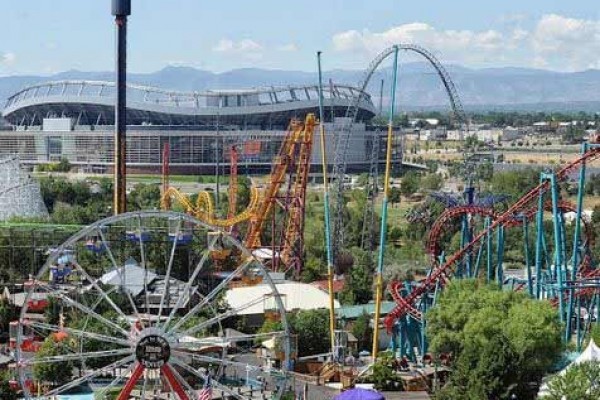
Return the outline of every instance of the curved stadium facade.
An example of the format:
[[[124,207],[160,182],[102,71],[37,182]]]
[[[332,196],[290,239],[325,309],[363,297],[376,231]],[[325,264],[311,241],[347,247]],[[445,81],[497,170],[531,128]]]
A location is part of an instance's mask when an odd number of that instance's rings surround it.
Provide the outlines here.
[[[130,84],[127,89],[127,164],[131,170],[158,170],[162,163],[162,149],[167,142],[170,148],[169,162],[173,172],[192,173],[212,173],[217,164],[225,165],[229,164],[227,148],[235,144],[239,147],[240,161],[254,171],[266,171],[277,153],[291,118],[304,118],[307,113],[318,113],[318,90],[316,86],[297,86],[231,91],[227,90],[184,93]],[[0,155],[18,154],[23,163],[36,164],[51,162],[66,158],[73,164],[87,170],[102,172],[111,168],[113,161],[114,100],[116,87],[110,82],[86,81],[59,81],[30,86],[14,94],[7,100],[2,115],[10,127],[0,131]],[[326,111],[327,149],[334,149],[333,132],[341,127],[348,106],[358,100],[357,123],[353,125],[347,158],[349,170],[363,170],[370,162],[375,131],[367,130],[367,123],[375,114],[375,108],[368,94],[350,86],[334,85],[324,89],[324,103]],[[316,145],[313,152],[313,163],[318,164],[321,155]]]

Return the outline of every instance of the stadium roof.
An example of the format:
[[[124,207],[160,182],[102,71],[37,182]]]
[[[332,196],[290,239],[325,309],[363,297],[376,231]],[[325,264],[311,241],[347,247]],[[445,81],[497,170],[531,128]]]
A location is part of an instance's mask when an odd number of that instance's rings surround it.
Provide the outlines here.
[[[128,125],[215,125],[218,117],[220,126],[233,125],[287,125],[291,117],[301,117],[308,112],[316,112],[318,108],[318,87],[313,85],[263,88],[239,90],[215,90],[200,92],[180,92],[139,85],[127,85]],[[44,117],[70,117],[77,121],[77,125],[114,125],[114,108],[115,86],[113,82],[68,80],[31,85],[8,98],[2,115],[11,125],[41,125]],[[324,88],[324,99],[327,110],[339,117],[344,116],[349,105],[358,103],[357,120],[367,120],[374,116],[376,111],[369,94],[351,86],[333,85]]]

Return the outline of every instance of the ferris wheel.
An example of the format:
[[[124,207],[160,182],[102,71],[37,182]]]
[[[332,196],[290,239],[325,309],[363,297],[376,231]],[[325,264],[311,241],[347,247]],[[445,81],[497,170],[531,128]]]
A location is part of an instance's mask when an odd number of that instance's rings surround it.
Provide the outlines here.
[[[189,400],[220,393],[222,398],[250,399],[258,392],[270,398],[280,398],[286,389],[288,367],[294,354],[285,315],[284,300],[263,265],[240,243],[225,232],[184,214],[172,212],[149,211],[122,214],[99,221],[81,230],[53,251],[37,276],[28,282],[28,290],[18,323],[14,350],[19,383],[25,399],[45,398],[76,393],[93,393],[94,399],[170,399]],[[242,300],[230,298],[235,288],[243,290]]]

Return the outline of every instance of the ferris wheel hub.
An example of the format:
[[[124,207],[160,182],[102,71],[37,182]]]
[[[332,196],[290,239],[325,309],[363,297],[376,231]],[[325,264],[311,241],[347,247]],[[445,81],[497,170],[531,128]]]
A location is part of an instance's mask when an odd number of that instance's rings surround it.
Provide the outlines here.
[[[171,354],[171,347],[168,340],[163,336],[156,332],[150,332],[146,334],[142,334],[136,345],[135,352],[136,358],[146,369],[159,369],[169,361]]]

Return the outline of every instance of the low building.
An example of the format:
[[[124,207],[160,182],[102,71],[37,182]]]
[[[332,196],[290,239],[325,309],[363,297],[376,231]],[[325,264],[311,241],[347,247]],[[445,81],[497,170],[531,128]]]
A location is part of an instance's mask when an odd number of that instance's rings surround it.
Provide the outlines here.
[[[240,309],[238,315],[245,316],[248,326],[257,327],[262,326],[265,318],[265,313],[271,308],[275,306],[273,299],[271,286],[265,283],[260,284],[241,286],[230,288],[225,294],[225,300],[232,309]],[[304,310],[329,309],[329,295],[325,292],[317,287],[304,283],[281,280],[274,283],[282,299],[286,312]],[[246,307],[249,299],[258,299],[264,297],[265,301]],[[340,307],[339,301],[335,300],[334,303],[336,310]]]
[[[523,137],[525,134],[525,130],[522,128],[507,126],[509,127],[505,127],[502,131],[501,140],[504,141],[510,141]]]

